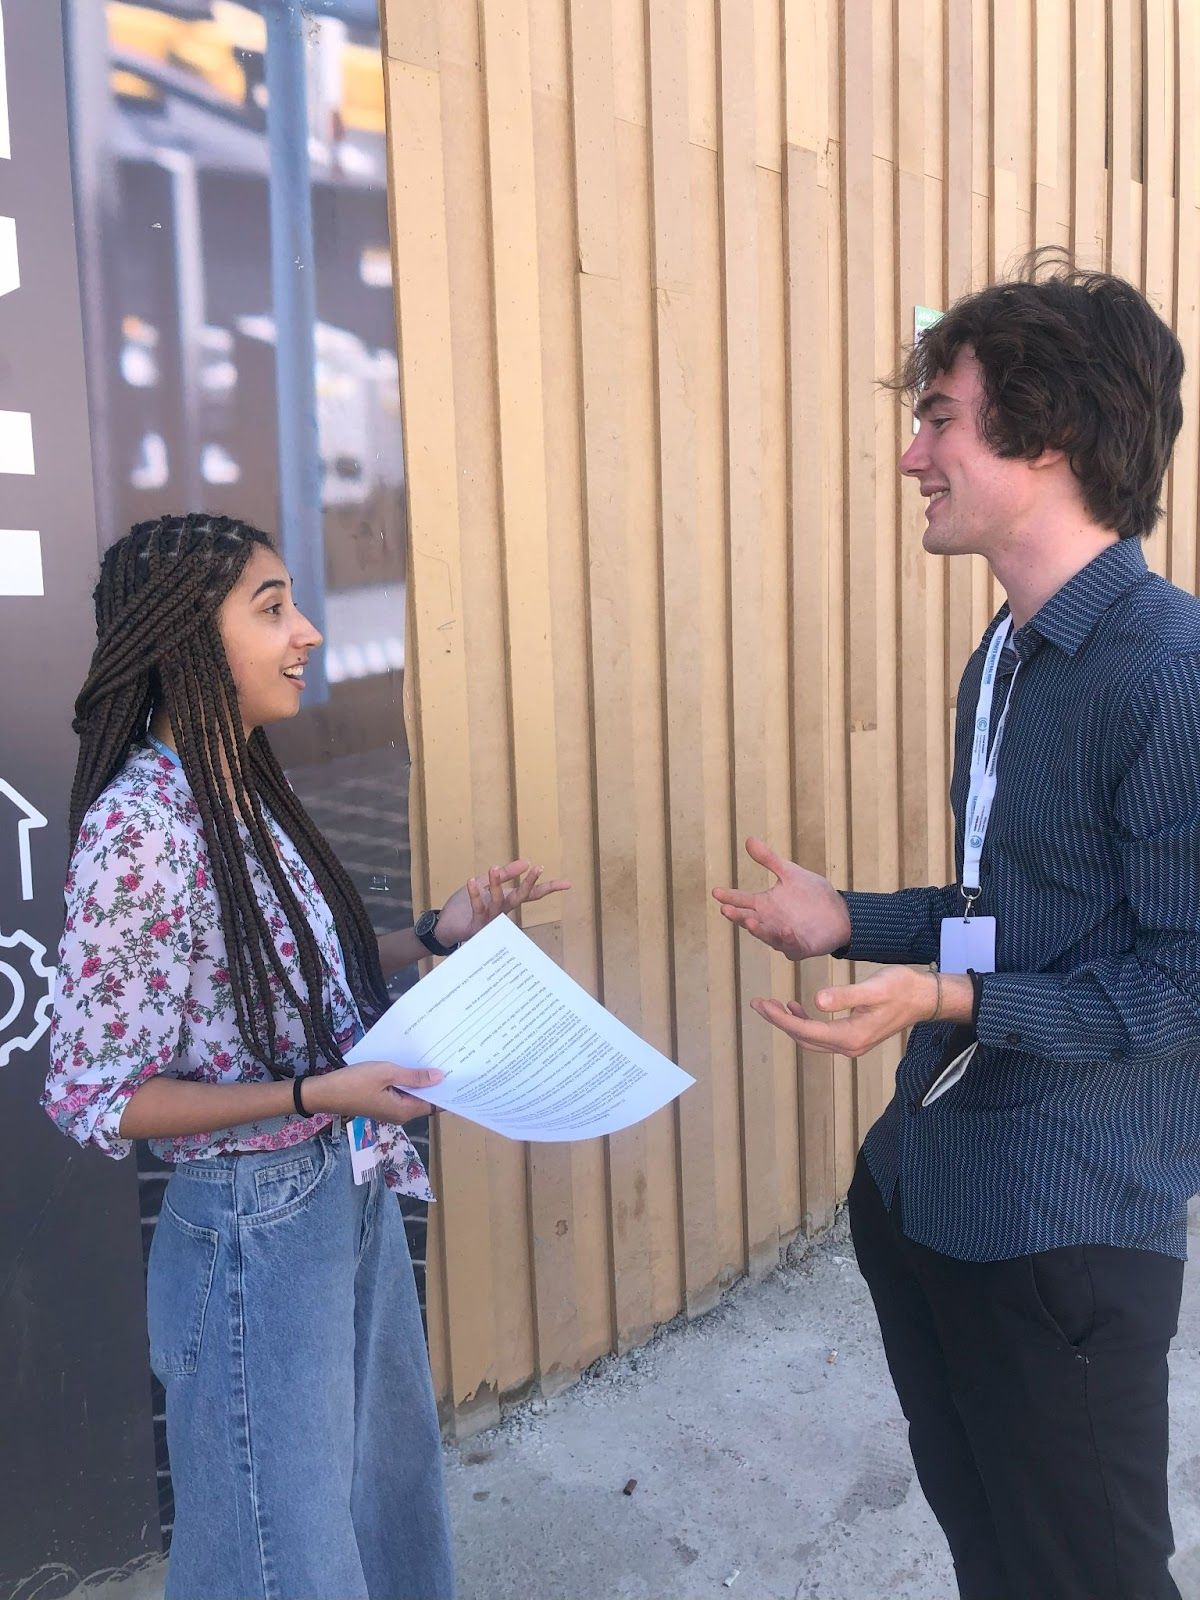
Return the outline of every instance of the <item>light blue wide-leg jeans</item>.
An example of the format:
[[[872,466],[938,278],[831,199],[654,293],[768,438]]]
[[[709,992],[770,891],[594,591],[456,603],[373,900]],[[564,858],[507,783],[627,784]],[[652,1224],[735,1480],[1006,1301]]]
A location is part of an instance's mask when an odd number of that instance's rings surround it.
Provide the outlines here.
[[[452,1600],[453,1580],[439,1432],[419,1309],[399,1206],[378,1176],[354,1186],[346,1142],[326,1134],[290,1149],[180,1164],[168,1183],[148,1265],[148,1313],[152,1366],[167,1390],[167,1432],[175,1499],[175,1521],[166,1600]]]

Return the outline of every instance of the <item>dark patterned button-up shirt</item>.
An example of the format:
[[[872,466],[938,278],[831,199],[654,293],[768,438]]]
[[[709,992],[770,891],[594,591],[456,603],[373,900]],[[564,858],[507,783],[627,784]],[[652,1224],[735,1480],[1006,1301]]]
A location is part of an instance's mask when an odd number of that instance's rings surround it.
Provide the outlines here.
[[[984,848],[978,913],[997,917],[996,972],[983,978],[976,1052],[960,1082],[924,1109],[920,1101],[964,1032],[942,1023],[917,1025],[898,1071],[895,1097],[864,1141],[866,1161],[889,1205],[899,1185],[905,1233],[935,1250],[965,1260],[1006,1259],[1068,1244],[1101,1243],[1186,1256],[1186,1199],[1200,1190],[1200,601],[1147,571],[1140,544],[1131,538],[1108,548],[1060,589],[1012,639],[1020,663],[998,764],[998,786]],[[851,958],[908,964],[937,960],[941,918],[962,913],[958,884],[881,894],[850,892]],[[967,664],[959,689],[952,795],[959,871],[974,715],[986,648],[1004,607]]]

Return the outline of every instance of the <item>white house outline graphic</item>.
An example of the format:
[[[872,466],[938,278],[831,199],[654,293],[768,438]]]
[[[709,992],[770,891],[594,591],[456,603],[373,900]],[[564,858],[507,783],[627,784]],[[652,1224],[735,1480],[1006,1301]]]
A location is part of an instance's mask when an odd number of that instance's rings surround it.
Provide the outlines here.
[[[5,780],[0,779],[0,793],[8,798],[23,815],[17,826],[21,868],[22,899],[28,901],[33,898],[31,849],[29,836],[31,829],[46,826],[48,819]]]

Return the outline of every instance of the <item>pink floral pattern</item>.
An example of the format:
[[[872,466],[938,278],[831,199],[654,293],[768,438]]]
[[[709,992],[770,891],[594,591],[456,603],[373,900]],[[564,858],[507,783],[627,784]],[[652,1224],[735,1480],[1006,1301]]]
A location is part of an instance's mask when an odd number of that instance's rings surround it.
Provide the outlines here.
[[[66,911],[50,1037],[51,1066],[41,1104],[62,1132],[115,1158],[128,1155],[132,1144],[117,1131],[126,1102],[142,1083],[158,1073],[205,1082],[268,1081],[269,1074],[247,1051],[238,1033],[224,942],[200,816],[182,772],[169,758],[140,747],[88,812],[72,857],[66,884]],[[313,876],[283,830],[268,817],[273,838],[320,948],[324,972],[324,1003],[338,1047],[346,1050],[362,1033],[332,915]],[[333,1121],[327,1114],[306,1119],[290,1115],[210,1134],[149,1141],[157,1156],[171,1163],[237,1152],[286,1148],[309,1138]],[[390,1188],[425,1199],[433,1199],[422,1162],[401,1127],[380,1124],[384,1176]],[[293,931],[243,829],[250,874],[285,968],[298,993],[305,993]],[[277,1059],[287,1070],[306,1070],[302,1021],[282,993],[276,1001]]]

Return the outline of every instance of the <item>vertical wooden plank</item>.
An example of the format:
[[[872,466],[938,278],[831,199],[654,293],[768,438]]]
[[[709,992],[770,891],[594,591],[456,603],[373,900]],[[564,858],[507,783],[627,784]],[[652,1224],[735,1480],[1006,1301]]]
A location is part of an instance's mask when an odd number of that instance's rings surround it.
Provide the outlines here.
[[[1133,105],[1130,51],[1133,0],[1110,0],[1108,15],[1110,76],[1108,100],[1107,248],[1106,265],[1109,270],[1136,281],[1140,274],[1140,253],[1135,240],[1132,197],[1131,132]]]
[[[645,127],[647,120],[647,71],[645,29],[646,24],[643,0],[606,0],[612,15],[611,26],[613,65],[614,112],[619,121]]]
[[[734,812],[738,838],[767,833],[765,740],[767,736],[761,615],[763,600],[762,504],[760,479],[761,419],[758,230],[755,161],[755,36],[744,8],[731,0],[718,0],[720,167],[726,380],[727,500],[730,584],[730,638]],[[748,1008],[751,997],[771,993],[770,953],[756,941],[742,939],[736,948],[741,1037],[740,1070],[746,1265],[751,1274],[770,1269],[778,1260],[778,1213],[774,1134],[771,1030]],[[745,875],[741,850],[733,863],[739,880]]]
[[[571,8],[571,75],[581,273],[578,280],[584,431],[584,470],[593,714],[595,725],[595,797],[603,1002],[636,1030],[641,1022],[637,792],[631,756],[636,743],[626,506],[625,375],[619,250],[619,171],[613,93],[613,45],[610,8],[575,0]],[[624,1348],[645,1338],[652,1326],[653,1273],[646,1227],[646,1131],[642,1125],[606,1141],[615,1348]]]
[[[792,715],[795,748],[794,775],[795,860],[827,876],[832,870],[829,845],[831,703],[826,690],[830,668],[829,517],[824,445],[829,380],[825,351],[829,296],[827,217],[828,195],[821,187],[817,151],[789,144],[787,164],[788,364],[790,435],[790,480],[792,651]],[[838,1197],[835,1170],[835,1105],[833,1060],[827,1053],[802,1052],[800,1064],[800,1114],[802,1149],[802,1202],[805,1230],[810,1233],[830,1223]],[[801,968],[802,998],[830,979],[829,961],[805,962]]]
[[[1060,164],[1063,158],[1068,126],[1060,101],[1062,36],[1069,0],[1034,0],[1033,62],[1035,77],[1033,101],[1034,124],[1033,189],[1033,241],[1038,245],[1057,242],[1060,219]]]
[[[945,7],[945,70],[942,86],[946,155],[943,237],[945,303],[950,305],[974,286],[972,241],[974,208],[973,176],[980,144],[986,144],[983,110],[975,104],[974,92],[975,19],[972,6],[950,4]],[[962,666],[974,644],[971,608],[971,561],[955,559],[938,563],[945,594],[943,637],[943,702],[939,740],[945,772],[952,741],[957,685]],[[943,784],[940,868],[933,876],[948,878],[952,872],[952,828]]]
[[[778,173],[782,173],[784,140],[783,73],[784,51],[782,6],[779,0],[753,0],[753,18],[755,53],[755,161],[758,166]]]
[[[718,96],[716,10],[712,0],[687,0],[687,49],[689,136],[690,143],[716,152],[718,137]]]
[[[439,63],[440,45],[437,0],[381,0],[380,15],[382,48],[385,58],[436,71]]]
[[[829,71],[831,9],[825,0],[798,0],[784,7],[784,114],[788,145],[785,166],[785,247],[787,270],[787,365],[789,432],[788,489],[789,493],[793,771],[794,858],[811,869],[836,878],[843,869],[831,846],[832,811],[845,812],[834,797],[831,742],[842,737],[842,719],[833,715],[831,636],[830,529],[837,525],[830,506],[829,461],[841,461],[829,438],[841,430],[830,423],[837,368],[827,357],[833,326],[840,321],[840,287],[831,273],[829,243],[830,206],[828,150],[830,138]],[[798,1064],[802,1225],[809,1234],[830,1223],[838,1198],[838,1078],[847,1076],[846,1064],[818,1052],[800,1052]],[[821,960],[802,963],[798,977],[801,998],[811,1002],[816,990],[831,979],[831,962]]]
[[[543,440],[539,294],[528,14],[526,0],[494,0],[480,11],[485,93],[493,278],[502,522],[517,841],[519,850],[557,875],[560,857],[550,625],[544,444]],[[551,902],[529,908],[521,918],[526,926],[557,917],[559,909]]]
[[[727,457],[720,173],[717,152],[693,141],[690,151],[695,311],[695,418],[696,442],[695,549],[701,572],[702,688],[708,715],[702,729],[705,804],[708,823],[706,884],[728,882],[741,845],[735,831],[731,776],[736,758],[731,733],[733,723],[729,625],[730,581],[726,507]],[[714,1126],[726,1134],[717,1140],[714,1162],[719,1254],[724,1282],[732,1270],[741,1271],[744,1257],[743,1145],[740,1136],[740,1045],[741,1007],[736,968],[738,938],[713,906],[709,913],[715,965],[710,996],[713,1112]],[[717,65],[714,55],[708,63],[715,81]]]
[[[900,748],[899,594],[898,515],[896,461],[893,451],[898,406],[889,392],[878,384],[877,375],[893,368],[900,343],[896,317],[897,201],[896,164],[899,43],[894,34],[900,12],[890,1],[875,0],[873,40],[874,73],[878,90],[873,169],[873,259],[877,266],[872,288],[874,348],[870,386],[874,446],[875,540],[874,574],[877,627],[876,766],[878,835],[877,887],[886,891],[900,886],[900,839],[902,824]],[[899,1038],[881,1044],[876,1059],[860,1063],[860,1138],[890,1101],[901,1050]],[[914,15],[919,51],[924,51],[923,16]],[[923,117],[918,135],[923,152]],[[922,191],[921,232],[924,223]]]
[[[531,46],[535,51],[533,114],[537,208],[543,410],[546,460],[553,465],[546,479],[549,558],[560,824],[564,867],[574,886],[562,907],[562,922],[535,930],[537,938],[594,994],[598,988],[592,763],[582,491],[579,339],[576,286],[577,259],[566,15],[558,0],[531,0]],[[536,1372],[542,1393],[553,1394],[593,1358],[609,1348],[612,1323],[604,1152],[598,1141],[563,1146],[536,1144],[528,1147],[528,1202]]]
[[[469,641],[471,667],[467,678],[474,829],[473,865],[511,859],[516,847],[507,634],[503,607],[495,603],[506,587],[503,548],[495,533],[503,515],[499,468],[492,232],[489,221],[486,110],[474,6],[448,0],[440,12],[440,84],[458,483],[458,513],[464,639]],[[506,1269],[494,1277],[495,1385],[498,1393],[527,1379],[535,1357],[530,1323],[531,1271],[527,1209],[526,1150],[510,1141],[488,1137],[486,1155],[493,1255]],[[438,904],[449,886],[439,885]]]
[[[940,91],[944,114],[944,138],[946,153],[946,174],[944,196],[944,272],[947,302],[952,302],[968,290],[971,279],[971,212],[973,163],[976,144],[976,118],[973,100],[973,20],[971,7],[951,4],[945,7],[945,69]]]
[[[1105,260],[1106,196],[1105,144],[1106,134],[1105,0],[1073,0],[1072,52],[1073,60],[1071,249],[1080,267],[1100,267]]]
[[[783,189],[779,172],[761,164],[756,170],[759,261],[761,439],[760,458],[763,601],[760,622],[763,643],[767,836],[790,856],[794,834],[792,798],[795,764],[792,723],[789,715],[790,675],[789,533],[787,495],[788,425],[787,351]],[[784,1033],[771,1029],[772,1116],[777,1180],[776,1215],[781,1241],[793,1236],[802,1226],[799,1104],[796,1048]],[[797,965],[776,952],[771,958],[771,993],[785,1000],[796,998]]]
[[[896,473],[891,483],[898,537],[899,638],[901,642],[899,767],[901,816],[899,878],[902,884],[922,883],[942,875],[945,798],[930,785],[931,769],[940,770],[944,720],[941,657],[944,562],[932,560],[923,550],[924,506],[915,486],[901,479],[894,465],[912,439],[911,412],[896,402],[890,435],[882,447],[892,458],[880,466]],[[939,80],[930,84],[925,75],[923,0],[897,0],[898,74],[897,78],[898,166],[896,173],[895,322],[899,342],[912,342],[914,306],[930,303],[930,274],[925,257],[926,171],[926,103],[943,88]]]
[[[1027,72],[1028,63],[1021,59],[1021,17],[1028,0],[993,0],[991,11],[990,57],[991,61],[992,227],[991,273],[993,280],[1011,273],[1023,248],[1023,234],[1018,213],[1021,195],[1022,118],[1029,115],[1030,87]],[[1028,207],[1028,189],[1023,196]]]
[[[1173,255],[1175,330],[1184,347],[1183,426],[1175,450],[1169,490],[1171,533],[1168,570],[1171,581],[1195,593],[1200,577],[1197,568],[1197,498],[1200,493],[1200,295],[1196,263],[1200,256],[1200,150],[1197,138],[1197,108],[1200,101],[1200,28],[1195,7],[1189,0],[1179,0],[1175,8],[1174,136],[1173,167],[1175,194]]]
[[[890,712],[880,704],[881,630],[885,622],[878,599],[879,561],[874,382],[876,367],[875,161],[874,153],[875,44],[871,0],[849,0],[842,13],[842,191],[844,249],[842,290],[845,352],[844,530],[848,584],[845,592],[848,663],[847,715],[849,728],[852,883],[857,888],[880,888],[885,867],[882,855],[881,776],[884,766],[881,720],[890,727]],[[883,1105],[886,1068],[882,1053],[875,1051],[854,1063],[855,1138],[860,1141]]]
[[[831,10],[828,0],[788,0],[783,9],[784,111],[785,136],[787,144],[811,151],[819,157],[818,178],[823,187],[826,182],[825,146],[836,129],[830,118],[829,95],[829,33]]]
[[[671,924],[670,930],[675,1057],[698,1081],[676,1108],[685,1309],[693,1316],[715,1303],[719,1290],[719,1232],[717,1226],[711,996],[716,962],[706,878],[708,818],[704,785],[704,728],[709,712],[703,691],[702,568],[695,551],[696,469],[695,413],[689,399],[695,388],[695,301],[693,293],[686,0],[649,0],[647,21],[651,151],[660,536],[661,540]]]
[[[661,563],[656,530],[659,499],[655,419],[654,327],[647,139],[643,127],[618,119],[616,126],[622,220],[620,243],[625,449],[625,540],[633,683],[639,687],[633,701],[632,753],[637,857],[637,935],[640,1031],[656,1048],[670,1050],[670,987],[665,774],[662,704]],[[645,1162],[636,1181],[646,1180],[643,1223],[651,1272],[653,1322],[668,1320],[680,1306],[675,1132],[673,1112],[663,1112],[641,1126]]]
[[[832,139],[827,142],[826,233],[828,247],[827,324],[824,349],[827,377],[822,467],[827,501],[827,544],[829,568],[829,670],[826,686],[830,735],[828,747],[828,877],[837,885],[852,884],[852,830],[850,720],[847,714],[849,617],[846,599],[847,567],[845,458],[847,431],[846,413],[847,355],[844,332],[846,318],[844,288],[846,251],[843,225],[842,144]],[[835,1182],[839,1195],[845,1194],[852,1177],[858,1145],[856,1137],[856,1071],[853,1063],[836,1056],[832,1063],[835,1138],[834,1161]],[[844,88],[840,28],[831,27],[830,49],[838,64],[831,95],[831,111],[841,127]],[[803,997],[813,992],[812,985],[821,963],[805,968]]]
[[[439,79],[433,71],[389,59],[387,66],[389,146],[393,155],[390,213],[407,454],[410,539],[409,578],[413,598],[409,661],[417,712],[412,733],[423,833],[413,840],[433,883],[458,882],[468,874],[473,841],[465,648],[462,628],[454,401],[450,379],[451,330]],[[452,1406],[466,1424],[499,1416],[495,1385],[495,1337],[491,1239],[487,1218],[487,1170],[485,1137],[467,1123],[451,1118],[439,1135],[442,1170],[455,1176],[443,1195],[439,1215]],[[424,796],[438,795],[435,827]]]
[[[1171,125],[1174,111],[1174,32],[1170,0],[1142,0],[1144,50],[1142,84],[1145,131],[1142,232],[1142,286],[1152,306],[1173,326],[1175,321],[1172,262],[1174,245],[1174,143]],[[1169,571],[1173,498],[1169,472],[1162,500],[1167,513],[1144,547],[1150,569],[1164,576]]]

